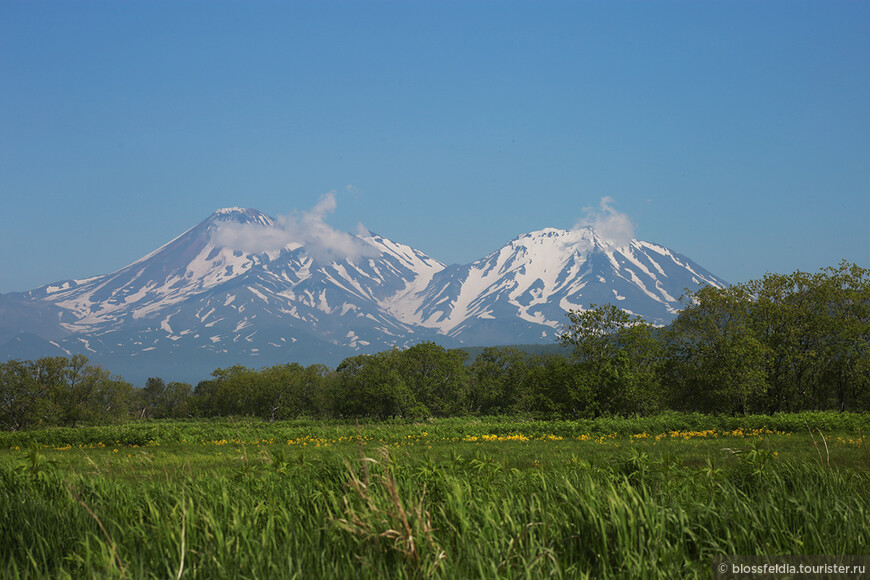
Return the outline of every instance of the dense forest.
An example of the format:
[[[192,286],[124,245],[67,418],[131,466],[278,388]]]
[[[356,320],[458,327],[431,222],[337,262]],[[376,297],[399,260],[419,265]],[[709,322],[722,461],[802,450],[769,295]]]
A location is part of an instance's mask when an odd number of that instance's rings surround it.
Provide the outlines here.
[[[284,364],[256,370],[238,366],[215,370],[210,378],[194,385],[151,378],[142,390],[92,364],[83,356],[43,358],[35,361],[14,360],[0,364],[0,429],[13,430],[56,425],[70,426],[152,418],[248,416],[274,420],[305,416],[319,418],[410,418],[509,414],[545,418],[590,418],[605,415],[646,415],[668,409],[730,414],[765,413],[827,409],[859,411],[870,409],[870,270],[846,263],[814,273],[769,274],[760,279],[722,289],[707,286],[684,297],[684,307],[670,326],[658,329],[610,304],[568,313],[560,341],[570,354],[534,354],[510,347],[485,348],[469,364],[467,351],[449,350],[429,341],[406,349],[349,357],[333,370],[321,365]]]

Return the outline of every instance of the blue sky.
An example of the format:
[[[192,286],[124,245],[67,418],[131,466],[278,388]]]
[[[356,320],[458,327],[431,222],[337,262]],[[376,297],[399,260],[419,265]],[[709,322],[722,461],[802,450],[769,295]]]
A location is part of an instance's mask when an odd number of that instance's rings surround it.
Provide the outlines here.
[[[54,281],[107,273],[141,257],[224,206],[254,207],[276,216],[313,207],[326,192],[335,191],[337,206],[328,223],[351,232],[358,224],[450,263],[464,263],[486,255],[517,235],[546,227],[571,228],[605,197],[632,222],[637,237],[679,250],[721,277],[737,283],[771,272],[814,271],[845,259],[870,267],[870,2],[692,2],[318,1],[306,2],[2,2],[0,14],[0,292],[25,290]]]

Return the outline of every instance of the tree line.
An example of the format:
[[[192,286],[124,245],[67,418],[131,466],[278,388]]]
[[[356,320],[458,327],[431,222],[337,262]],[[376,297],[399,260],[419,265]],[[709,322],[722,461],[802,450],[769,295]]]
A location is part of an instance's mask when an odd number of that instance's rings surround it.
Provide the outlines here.
[[[250,416],[276,420],[306,416],[320,418],[417,418],[474,415],[520,414],[540,418],[587,418],[605,415],[645,415],[667,409],[734,414],[830,409],[860,411],[870,409],[870,271],[845,262],[817,273],[769,274],[758,280],[723,288],[705,287],[684,296],[684,307],[670,326],[659,329],[611,304],[569,311],[560,339],[570,354],[536,355],[508,347],[485,349],[469,363],[467,353],[426,342],[407,348],[347,358],[334,370],[322,365],[285,364],[255,370],[241,366],[215,370],[210,378],[194,385],[151,378],[141,390],[93,365],[83,356],[43,358],[32,362],[15,360],[0,364],[0,429],[15,430],[38,426],[81,424],[150,418]]]

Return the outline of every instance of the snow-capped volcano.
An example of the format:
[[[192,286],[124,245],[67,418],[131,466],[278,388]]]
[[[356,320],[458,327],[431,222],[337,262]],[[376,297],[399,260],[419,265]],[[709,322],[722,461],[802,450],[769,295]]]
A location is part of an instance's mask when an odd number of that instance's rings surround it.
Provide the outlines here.
[[[29,292],[0,295],[0,345],[0,359],[14,356],[26,345],[28,354],[42,348],[48,355],[82,353],[135,380],[158,374],[194,380],[219,367],[240,364],[258,366],[292,361],[333,364],[349,355],[433,340],[449,346],[547,342],[556,338],[567,309],[610,302],[660,325],[674,318],[683,292],[703,284],[721,286],[725,283],[680,254],[658,245],[636,240],[617,246],[586,227],[571,231],[547,229],[520,236],[484,258],[467,265],[447,266],[415,249],[364,230],[354,235],[335,231],[321,223],[303,223],[273,218],[254,209],[229,208],[216,211],[201,223],[134,263],[108,275],[51,284]]]
[[[624,244],[616,244],[599,236],[590,226],[571,231],[550,228],[520,236],[486,257],[464,266],[453,266],[438,274],[420,295],[415,322],[467,343],[489,342],[504,332],[511,332],[519,343],[556,339],[568,309],[581,309],[589,305],[612,303],[655,324],[665,324],[674,318],[679,308],[679,299],[687,288],[696,288],[704,284],[724,287],[725,283],[684,256],[656,244],[634,240]]]
[[[268,258],[217,245],[213,241],[214,236],[226,223],[257,224],[265,228],[274,226],[274,219],[253,209],[229,208],[217,211],[204,221],[153,252],[112,274],[48,285],[27,293],[29,297],[53,304],[71,315],[63,318],[61,325],[72,333],[87,332],[118,325],[125,321],[147,318],[165,308],[227,282],[244,274]]]

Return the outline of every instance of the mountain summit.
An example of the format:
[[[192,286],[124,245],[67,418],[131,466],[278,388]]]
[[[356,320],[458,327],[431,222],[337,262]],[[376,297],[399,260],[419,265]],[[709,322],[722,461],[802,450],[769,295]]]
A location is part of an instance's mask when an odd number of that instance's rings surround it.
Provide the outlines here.
[[[413,322],[469,344],[500,343],[509,335],[514,342],[538,342],[556,340],[567,310],[595,304],[612,303],[655,324],[666,324],[675,317],[679,307],[679,298],[687,288],[694,289],[704,284],[723,287],[726,283],[683,256],[657,244],[633,240],[624,245],[617,245],[597,235],[590,226],[571,231],[549,228],[520,236],[493,253],[468,265],[452,266],[437,274],[417,297],[418,301]]]
[[[682,255],[662,246],[637,240],[615,245],[587,226],[569,231],[550,228],[519,236],[491,254],[468,265],[447,266],[417,250],[370,232],[340,233],[315,220],[273,218],[254,209],[226,208],[144,257],[109,275],[59,282],[27,292],[0,296],[0,359],[16,357],[26,343],[29,356],[81,353],[134,381],[161,374],[174,379],[197,380],[216,368],[236,364],[259,366],[291,361],[334,364],[349,355],[434,340],[448,346],[551,342],[557,337],[567,309],[609,302],[660,325],[675,318],[683,291],[704,285],[725,286],[724,282]]]

